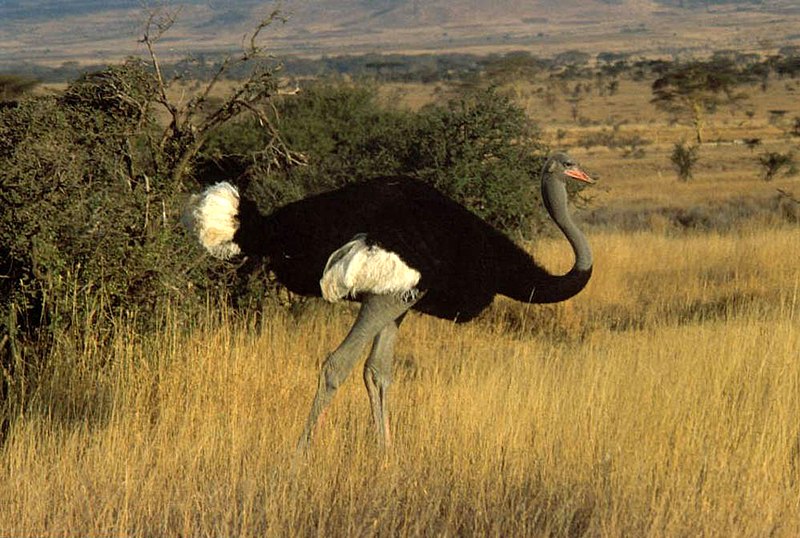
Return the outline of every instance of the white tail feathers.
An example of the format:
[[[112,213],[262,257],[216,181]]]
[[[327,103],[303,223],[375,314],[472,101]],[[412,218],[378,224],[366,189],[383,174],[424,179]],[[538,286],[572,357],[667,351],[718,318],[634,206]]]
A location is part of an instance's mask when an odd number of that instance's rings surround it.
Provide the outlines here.
[[[183,220],[187,228],[196,235],[200,243],[212,256],[222,259],[227,259],[240,253],[242,249],[232,240],[239,226],[237,216],[239,208],[239,194],[237,189],[226,181],[209,186],[202,194],[192,196]]]
[[[408,266],[398,255],[375,246],[369,246],[364,242],[365,236],[360,234],[333,253],[329,258],[320,281],[323,298],[333,303],[348,296],[353,297],[360,293],[389,294],[398,294],[405,300],[413,300],[417,292],[416,288],[421,276],[418,271]]]

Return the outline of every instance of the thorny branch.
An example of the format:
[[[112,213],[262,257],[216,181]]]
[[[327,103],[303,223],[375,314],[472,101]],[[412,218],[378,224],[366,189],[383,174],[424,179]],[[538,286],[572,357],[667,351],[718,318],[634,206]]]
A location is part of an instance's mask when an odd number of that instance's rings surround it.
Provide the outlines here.
[[[274,106],[271,99],[279,95],[291,95],[297,93],[298,89],[288,91],[279,89],[275,76],[280,66],[257,65],[256,62],[274,60],[259,42],[262,31],[275,22],[287,22],[278,7],[258,23],[253,32],[243,37],[242,50],[238,55],[229,55],[222,61],[201,91],[185,103],[176,103],[170,99],[168,91],[171,81],[165,81],[160,61],[156,53],[156,43],[174,24],[180,11],[153,10],[149,13],[141,42],[146,45],[158,88],[156,102],[165,107],[171,118],[170,124],[164,131],[158,146],[161,153],[169,147],[169,153],[174,156],[170,165],[172,178],[178,185],[189,170],[191,161],[197,154],[213,130],[245,111],[251,113],[269,134],[269,141],[261,153],[271,156],[270,162],[291,165],[306,164],[305,156],[289,149],[282,139],[277,129],[258,105]],[[218,105],[209,113],[203,109],[209,102],[211,93],[224,76],[234,68],[251,63],[255,66],[247,80],[239,85]]]
[[[175,120],[176,109],[171,103],[168,98],[166,92],[168,85],[164,80],[159,61],[155,51],[154,45],[174,24],[180,11],[180,7],[176,10],[172,11],[160,10],[156,9],[150,10],[147,21],[145,25],[144,35],[140,41],[146,45],[157,80],[160,97],[160,102],[168,109]],[[154,28],[155,25],[155,32],[151,33]]]

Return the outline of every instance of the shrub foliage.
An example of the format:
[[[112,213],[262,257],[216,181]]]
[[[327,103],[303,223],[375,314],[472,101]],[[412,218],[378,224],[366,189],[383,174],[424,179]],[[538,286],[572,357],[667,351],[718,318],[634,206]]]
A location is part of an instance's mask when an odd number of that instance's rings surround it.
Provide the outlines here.
[[[700,145],[689,145],[684,140],[674,144],[670,158],[679,180],[686,182],[692,179],[695,165],[699,159],[699,154]]]
[[[307,166],[276,170],[260,163],[257,150],[264,142],[264,135],[256,122],[229,125],[210,141],[211,172],[206,181],[233,175],[219,172],[222,166],[240,173],[240,182],[265,211],[298,198],[378,175],[408,174],[428,182],[507,233],[524,235],[544,219],[536,183],[545,148],[539,143],[537,130],[521,109],[492,89],[471,91],[442,104],[429,105],[417,112],[402,111],[380,104],[377,92],[370,86],[327,81],[306,87],[299,95],[279,101],[275,109],[275,122],[287,144],[307,157]],[[243,148],[249,148],[244,154],[238,152]]]
[[[92,320],[92,335],[113,330],[115,318],[129,316],[146,325],[158,317],[151,315],[167,303],[190,311],[210,290],[231,289],[242,298],[264,293],[266,265],[247,263],[235,271],[202,255],[178,224],[186,192],[222,178],[237,183],[267,211],[291,200],[377,175],[412,174],[432,184],[508,233],[518,233],[540,220],[535,180],[543,153],[535,131],[521,110],[491,90],[483,90],[414,113],[381,105],[374,87],[330,82],[313,84],[299,94],[273,99],[273,106],[247,120],[235,116],[208,130],[192,159],[182,161],[177,175],[169,154],[181,142],[171,139],[183,133],[159,123],[154,105],[164,99],[163,87],[152,67],[134,61],[80,77],[61,96],[29,97],[0,112],[0,352],[4,374],[4,393],[35,373],[37,362],[62,331],[76,331],[76,320]],[[285,155],[304,155],[305,165],[298,166],[299,159],[276,159],[272,148],[277,135]]]
[[[152,173],[152,157],[143,148],[154,121],[145,107],[151,87],[140,83],[147,75],[139,66],[127,65],[78,79],[59,97],[30,98],[0,112],[0,349],[5,383],[3,393],[34,376],[39,358],[64,331],[76,331],[75,319],[89,320],[95,335],[112,330],[114,316],[131,315],[149,323],[153,310],[166,298],[181,297],[205,278],[178,229],[176,189],[167,176]],[[125,95],[116,89],[124,86],[133,91]]]

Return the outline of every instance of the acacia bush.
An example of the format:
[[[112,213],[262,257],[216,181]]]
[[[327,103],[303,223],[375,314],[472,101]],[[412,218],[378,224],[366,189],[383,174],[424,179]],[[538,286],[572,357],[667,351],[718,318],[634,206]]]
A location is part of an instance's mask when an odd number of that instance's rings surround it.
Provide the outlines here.
[[[405,152],[400,148],[408,142],[409,114],[387,109],[379,104],[375,89],[367,85],[352,85],[328,81],[308,85],[297,95],[276,100],[273,121],[287,145],[307,157],[306,166],[276,168],[270,160],[264,159],[261,149],[271,135],[262,129],[258,121],[250,119],[228,125],[219,130],[211,137],[203,154],[199,175],[202,181],[211,182],[224,179],[238,181],[259,204],[265,212],[303,197],[377,175],[399,173],[404,168],[399,160]]]
[[[148,62],[133,60],[79,77],[58,97],[24,97],[11,106],[0,107],[0,368],[0,400],[7,409],[20,408],[23,399],[34,391],[36,374],[61,341],[70,342],[76,351],[112,335],[121,318],[134,319],[138,328],[151,327],[163,318],[156,313],[163,307],[189,314],[210,290],[229,289],[234,270],[199,253],[200,248],[188,240],[179,223],[186,188],[197,188],[192,179],[196,161],[213,131],[246,113],[258,118],[271,138],[259,151],[265,161],[286,166],[301,163],[303,157],[288,150],[263,111],[280,91],[274,74],[277,68],[265,51],[260,33],[274,22],[284,20],[278,8],[267,15],[243,41],[242,51],[228,56],[188,101],[176,96],[171,87],[175,80],[165,76],[156,52],[159,42],[176,21],[177,11],[155,8],[149,14],[141,41],[148,51]],[[234,83],[225,97],[212,100],[212,89],[235,68],[250,73],[244,80]]]
[[[295,199],[377,175],[412,174],[433,185],[508,233],[523,233],[543,219],[537,180],[544,150],[538,142],[536,130],[520,109],[491,90],[482,90],[413,113],[382,105],[374,87],[327,82],[312,85],[299,94],[276,99],[273,115],[223,122],[206,136],[194,160],[185,162],[192,174],[175,174],[168,153],[174,147],[152,106],[165,96],[151,67],[136,61],[76,79],[60,96],[27,97],[0,112],[0,353],[3,372],[2,396],[14,393],[18,400],[29,394],[41,362],[54,343],[68,333],[80,350],[82,340],[112,335],[119,316],[134,319],[143,329],[159,320],[158,311],[167,305],[188,315],[211,294],[229,293],[236,305],[259,305],[268,297],[275,297],[276,285],[269,280],[269,260],[248,260],[236,267],[205,256],[179,225],[187,193],[222,178],[236,183],[266,211]],[[276,136],[281,138],[281,151],[288,147],[306,160],[278,159],[270,149]],[[14,405],[14,398],[4,398],[5,406]]]
[[[179,221],[182,186],[174,183],[171,175],[156,171],[157,148],[148,142],[157,126],[148,104],[155,90],[150,73],[141,64],[131,63],[82,77],[70,85],[62,95],[22,99],[17,106],[0,110],[0,363],[3,369],[2,397],[10,392],[22,396],[21,383],[30,386],[50,345],[64,334],[95,339],[112,333],[117,316],[135,317],[143,326],[155,322],[154,312],[168,301],[187,301],[214,284],[209,263],[197,256],[196,247],[187,241]],[[4,405],[14,404],[4,397]]]
[[[785,153],[770,151],[762,154],[758,157],[758,162],[762,169],[763,177],[764,181],[771,181],[783,168],[790,169],[794,164],[794,157],[791,152]]]
[[[298,198],[379,175],[409,174],[431,184],[507,233],[526,235],[545,221],[538,188],[538,176],[545,151],[534,125],[520,108],[491,89],[472,91],[442,104],[430,105],[416,112],[399,110],[381,104],[376,89],[371,86],[328,81],[311,85],[299,94],[276,103],[275,124],[289,146],[307,156],[307,166],[276,170],[260,162],[257,149],[265,142],[257,122],[229,125],[210,140],[204,168],[207,182],[234,175],[265,212]]]
[[[474,92],[451,100],[443,105],[430,106],[422,110],[416,119],[412,135],[414,144],[408,157],[409,170],[466,206],[496,227],[511,234],[528,235],[532,228],[539,228],[544,220],[545,212],[541,203],[538,180],[546,149],[538,140],[538,132],[522,110],[508,98],[488,89]]]

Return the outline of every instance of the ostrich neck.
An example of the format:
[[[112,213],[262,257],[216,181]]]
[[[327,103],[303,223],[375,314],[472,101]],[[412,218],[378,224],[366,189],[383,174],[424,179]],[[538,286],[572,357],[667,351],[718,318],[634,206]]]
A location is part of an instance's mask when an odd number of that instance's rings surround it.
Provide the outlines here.
[[[591,249],[585,236],[572,219],[567,206],[567,193],[563,185],[553,181],[543,183],[542,192],[546,207],[552,219],[560,229],[572,247],[575,258],[573,271],[586,271],[591,269],[593,264],[593,258]]]
[[[571,245],[575,258],[574,266],[565,275],[553,275],[538,265],[526,254],[521,251],[514,262],[508,264],[507,271],[504,277],[500,293],[516,300],[528,303],[553,303],[567,300],[581,291],[586,285],[591,277],[593,261],[592,252],[584,235],[572,219],[567,208],[567,196],[565,184],[546,174],[542,182],[542,193],[543,201],[549,214]]]

